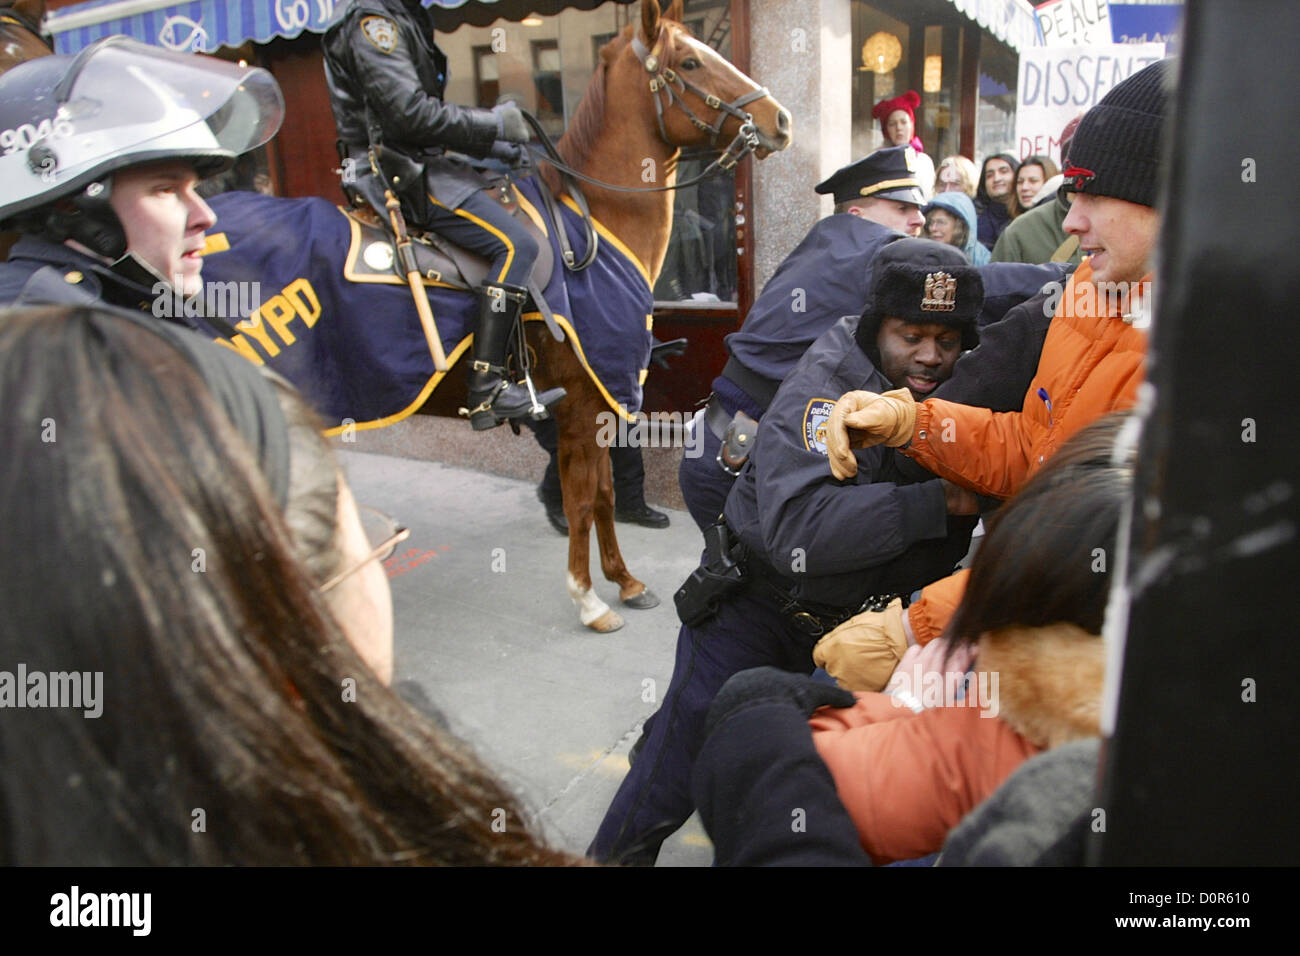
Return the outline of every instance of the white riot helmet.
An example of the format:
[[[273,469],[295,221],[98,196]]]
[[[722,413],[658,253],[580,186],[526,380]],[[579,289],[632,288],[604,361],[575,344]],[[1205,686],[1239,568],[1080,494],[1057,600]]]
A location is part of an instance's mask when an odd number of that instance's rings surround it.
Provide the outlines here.
[[[59,241],[73,239],[113,261],[126,254],[126,233],[108,201],[114,171],[139,164],[174,159],[192,160],[200,176],[209,176],[230,167],[237,156],[267,142],[281,126],[285,103],[275,79],[266,71],[200,55],[177,53],[116,35],[97,41],[74,56],[58,55],[29,60],[0,77],[0,222]]]

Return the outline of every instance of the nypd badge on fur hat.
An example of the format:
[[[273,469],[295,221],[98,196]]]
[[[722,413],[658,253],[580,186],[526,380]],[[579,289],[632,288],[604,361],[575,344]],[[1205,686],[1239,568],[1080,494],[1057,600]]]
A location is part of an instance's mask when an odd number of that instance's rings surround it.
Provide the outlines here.
[[[950,326],[962,332],[963,348],[972,348],[978,341],[976,324],[983,305],[984,289],[979,270],[973,267],[950,265],[940,266],[902,262],[890,262],[875,275],[874,292],[874,311],[881,317],[893,317],[912,324],[938,324]]]

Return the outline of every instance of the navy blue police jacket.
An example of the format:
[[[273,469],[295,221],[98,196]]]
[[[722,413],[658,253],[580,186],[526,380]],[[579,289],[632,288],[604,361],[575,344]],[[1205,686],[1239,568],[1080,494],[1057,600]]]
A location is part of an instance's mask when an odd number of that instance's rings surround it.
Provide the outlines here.
[[[105,262],[90,257],[66,245],[35,236],[23,236],[11,248],[9,259],[0,264],[0,308],[54,305],[85,306],[104,305],[154,316],[163,323],[188,328],[210,339],[223,334],[222,330],[201,316],[187,314],[183,308],[166,310],[158,307],[176,303],[170,287],[160,281],[151,287],[135,282],[115,271]]]
[[[844,316],[809,347],[782,385],[761,420],[752,453],[729,494],[724,513],[728,525],[750,552],[787,580],[793,596],[800,600],[841,609],[856,609],[868,596],[911,592],[951,572],[966,553],[976,518],[948,516],[942,484],[936,479],[913,481],[898,470],[893,451],[883,446],[857,450],[858,475],[844,482],[831,475],[826,453],[825,425],[835,401],[847,391],[862,389],[880,393],[894,388],[854,341],[858,316]]]
[[[128,309],[148,310],[155,296],[152,289],[131,281],[115,272],[105,263],[79,252],[64,244],[33,236],[24,236],[15,243],[6,262],[0,264],[0,306],[47,304],[85,305],[102,302]]]
[[[872,272],[870,264],[883,246],[904,236],[901,232],[850,214],[835,214],[818,221],[776,270],[750,309],[740,330],[727,336],[724,342],[734,362],[767,381],[773,392],[812,343],[843,316],[861,314],[869,294]],[[771,397],[744,392],[758,407],[741,400],[737,407],[748,405],[746,411],[758,418]],[[726,381],[726,371],[713,387],[724,398],[738,383]]]

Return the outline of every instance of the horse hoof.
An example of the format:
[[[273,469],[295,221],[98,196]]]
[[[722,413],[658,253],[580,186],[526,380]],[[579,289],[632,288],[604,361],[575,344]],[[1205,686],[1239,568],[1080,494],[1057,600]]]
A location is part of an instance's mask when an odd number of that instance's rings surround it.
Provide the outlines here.
[[[612,610],[608,610],[586,626],[600,633],[611,633],[623,627],[624,621],[622,617]]]
[[[622,599],[622,603],[626,606],[631,608],[640,610],[653,608],[659,606],[660,601],[657,597],[650,589],[646,588],[641,593]]]

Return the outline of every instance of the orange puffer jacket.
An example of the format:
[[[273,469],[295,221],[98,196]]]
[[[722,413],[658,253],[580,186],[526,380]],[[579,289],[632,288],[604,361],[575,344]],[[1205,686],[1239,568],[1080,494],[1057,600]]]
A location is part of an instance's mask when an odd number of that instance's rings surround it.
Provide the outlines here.
[[[937,475],[991,497],[1009,498],[1073,435],[1108,412],[1131,408],[1136,402],[1138,387],[1144,378],[1147,337],[1143,322],[1108,307],[1108,298],[1098,294],[1087,260],[1074,273],[1064,291],[1049,327],[1036,373],[1019,412],[996,413],[987,409],[931,399],[919,404],[913,438],[905,453]],[[908,621],[918,642],[923,644],[941,634],[964,589],[965,573],[930,584],[908,610]],[[1150,308],[1150,274],[1143,281],[1143,305]]]
[[[991,795],[1019,765],[1039,751],[1098,733],[1104,662],[1103,640],[1068,623],[1043,628],[1009,629],[983,637],[969,695],[961,701],[952,700],[952,688],[963,675],[925,674],[924,687],[911,687],[912,696],[928,706],[918,715],[885,694],[859,694],[857,706],[845,709],[821,708],[810,721],[815,748],[831,773],[838,796],[857,829],[861,846],[876,864],[919,858],[940,850],[947,834],[963,817]]]

